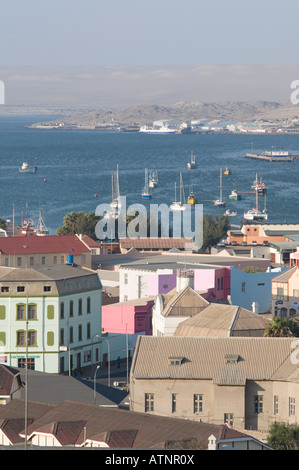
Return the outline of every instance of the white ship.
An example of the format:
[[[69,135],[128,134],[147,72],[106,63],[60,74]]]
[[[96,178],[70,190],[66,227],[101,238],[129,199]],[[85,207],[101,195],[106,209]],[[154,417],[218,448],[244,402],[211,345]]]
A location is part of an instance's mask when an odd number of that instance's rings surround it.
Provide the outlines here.
[[[159,134],[172,134],[177,132],[178,130],[174,128],[166,127],[168,126],[154,127],[149,127],[145,125],[146,126],[141,126],[139,130],[140,133]]]

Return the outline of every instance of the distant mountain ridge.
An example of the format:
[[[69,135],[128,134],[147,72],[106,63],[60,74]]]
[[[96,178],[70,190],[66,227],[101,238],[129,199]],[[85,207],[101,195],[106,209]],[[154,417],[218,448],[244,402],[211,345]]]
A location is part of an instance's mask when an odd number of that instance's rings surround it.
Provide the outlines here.
[[[45,123],[48,125],[62,125],[68,127],[105,127],[134,126],[151,125],[154,120],[175,120],[180,121],[203,120],[214,120],[237,121],[268,119],[278,120],[284,118],[294,118],[299,112],[296,106],[289,103],[269,102],[265,101],[249,102],[240,102],[226,101],[217,103],[193,102],[179,102],[172,105],[140,105],[109,111],[89,112],[91,113],[67,116]],[[44,123],[36,123],[31,127],[36,127]]]

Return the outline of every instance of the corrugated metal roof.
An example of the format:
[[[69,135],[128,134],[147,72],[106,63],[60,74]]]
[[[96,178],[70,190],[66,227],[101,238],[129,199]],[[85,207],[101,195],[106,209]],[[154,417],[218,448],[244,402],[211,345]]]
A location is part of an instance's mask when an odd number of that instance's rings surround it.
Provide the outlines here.
[[[272,282],[288,282],[289,279],[296,270],[298,269],[296,265],[295,267],[288,269],[285,271],[281,273],[273,278],[272,277]]]
[[[131,373],[133,378],[161,379],[165,378],[182,379],[216,379],[225,364],[227,354],[238,355],[240,359],[234,364],[230,364],[231,367],[237,369],[240,377],[242,376],[249,380],[270,380],[285,362],[288,361],[288,368],[281,369],[281,380],[287,380],[290,372],[298,370],[298,366],[292,363],[290,358],[292,338],[270,338],[225,337],[221,338],[217,337],[153,337],[145,336],[138,338],[132,365]],[[168,358],[174,355],[183,356],[185,359],[180,366],[170,366]]]
[[[179,292],[175,292],[175,288],[172,292],[173,296],[165,296],[166,304],[164,302],[164,309],[161,314],[166,317],[173,316],[178,316],[182,317],[186,316],[190,317],[196,314],[209,305],[209,302],[202,297],[199,293],[193,290],[189,285]]]
[[[61,235],[63,236],[54,235],[44,236],[31,235],[24,237],[0,237],[0,253],[6,255],[10,254],[14,255],[18,254],[51,253],[65,253],[77,255],[83,252],[90,252],[90,249],[75,235]]]
[[[236,332],[241,335],[248,336],[247,331],[258,330],[259,336],[263,336],[263,332],[269,323],[269,321],[250,311],[241,307],[229,305],[213,303],[193,317],[186,320],[179,324],[174,335],[179,336],[233,336],[235,331]]]

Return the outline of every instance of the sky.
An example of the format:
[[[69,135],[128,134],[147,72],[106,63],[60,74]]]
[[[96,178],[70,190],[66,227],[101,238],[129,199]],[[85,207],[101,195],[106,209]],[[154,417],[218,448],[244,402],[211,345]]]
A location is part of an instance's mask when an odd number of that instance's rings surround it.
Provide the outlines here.
[[[193,0],[104,0],[0,0],[1,13],[0,40],[0,79],[5,83],[6,104],[51,102],[65,105],[70,104],[114,106],[118,103],[127,104],[174,100],[209,100],[269,99],[279,101],[288,99],[291,80],[299,79],[298,48],[298,35],[299,2],[295,0],[251,0],[246,2],[239,0],[215,0],[211,1]]]

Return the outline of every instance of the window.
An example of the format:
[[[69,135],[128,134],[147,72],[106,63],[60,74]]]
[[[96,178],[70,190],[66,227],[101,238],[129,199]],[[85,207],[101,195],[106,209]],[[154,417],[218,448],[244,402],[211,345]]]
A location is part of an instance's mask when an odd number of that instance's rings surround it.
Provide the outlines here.
[[[18,331],[17,334],[17,344],[18,348],[20,346],[25,346],[25,332],[23,331]]]
[[[172,366],[180,366],[182,363],[184,358],[182,357],[170,357],[168,358],[169,362],[169,365]]]
[[[60,307],[60,319],[64,319],[64,302],[61,302]]]
[[[24,292],[25,291],[25,287],[23,286],[17,286],[17,292]]]
[[[44,292],[50,292],[51,290],[51,286],[44,286]]]
[[[28,307],[28,320],[32,320],[36,319],[36,305],[34,304],[29,304]]]
[[[28,346],[36,346],[36,331],[29,331],[28,334]]]
[[[34,266],[34,257],[32,256],[31,255],[30,260],[29,262],[30,266]]]
[[[231,413],[224,413],[224,423],[226,423],[230,426],[233,427],[233,416],[235,416]]]
[[[84,363],[90,362],[91,360],[91,350],[87,350],[89,351],[84,351]]]
[[[291,397],[289,397],[289,416],[294,416],[295,414],[295,398]]]
[[[18,304],[17,307],[17,320],[25,320],[25,304]]]
[[[46,264],[46,260],[45,256],[42,256],[42,265],[45,265]]]
[[[72,317],[73,317],[73,300],[70,300],[69,307],[69,316]]]
[[[87,339],[90,339],[91,337],[91,324],[89,323],[87,323]]]
[[[70,343],[73,343],[73,327],[71,326],[69,330],[69,339]]]
[[[7,268],[9,265],[9,258],[5,258],[4,266],[5,265]]]
[[[22,257],[18,257],[17,260],[17,265],[18,267],[22,266]]]
[[[82,326],[80,323],[78,326],[78,341],[82,341]]]
[[[194,394],[193,397],[193,412],[195,413],[202,412],[203,406],[203,395],[201,394]]]
[[[274,414],[277,414],[278,412],[278,396],[275,395],[274,398]]]
[[[299,297],[299,290],[297,289],[293,289],[293,296],[295,297]]]
[[[254,407],[255,413],[262,413],[263,411],[263,396],[261,395],[256,395],[254,398]]]
[[[1,288],[1,292],[4,293],[8,293],[9,291],[9,287],[7,286],[2,286]]]
[[[35,359],[33,358],[28,358],[27,361],[27,368],[30,370],[35,370]],[[19,358],[18,361],[18,367],[21,368],[25,368],[26,366],[26,359],[24,358]]]
[[[246,291],[246,282],[242,282],[241,289],[241,290],[244,294]]]
[[[146,393],[145,396],[145,412],[155,411],[154,410],[154,394]]]
[[[277,287],[277,295],[283,296],[283,288],[281,287]]]
[[[89,296],[87,299],[87,313],[91,313],[91,300]]]
[[[53,256],[53,264],[56,265],[57,263],[57,256]]]
[[[128,275],[126,272],[124,275],[124,284],[128,284]]]
[[[172,413],[175,413],[176,411],[176,394],[172,394]]]
[[[78,301],[78,315],[82,315],[82,300],[81,297]]]
[[[60,331],[60,344],[63,345],[64,345],[64,331],[63,327]]]

